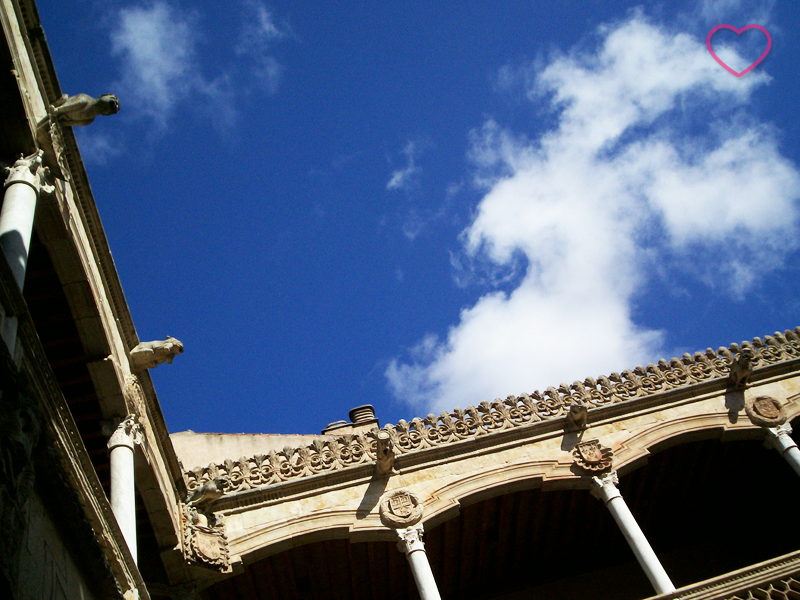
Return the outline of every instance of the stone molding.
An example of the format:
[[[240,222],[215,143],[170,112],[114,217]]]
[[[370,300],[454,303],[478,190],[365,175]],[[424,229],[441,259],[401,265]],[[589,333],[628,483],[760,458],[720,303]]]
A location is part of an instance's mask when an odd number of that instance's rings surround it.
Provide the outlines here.
[[[380,508],[380,517],[383,524],[388,527],[396,529],[411,527],[419,523],[423,515],[424,507],[418,496],[406,488],[399,488],[382,494],[379,502]]]
[[[759,367],[800,359],[800,327],[743,343],[683,356],[612,374],[547,388],[543,394],[538,391],[491,402],[483,401],[479,405],[414,419],[410,423],[401,419],[397,425],[386,425],[381,429],[389,433],[396,458],[405,454],[447,445],[549,421],[564,419],[574,401],[582,403],[590,410],[650,398],[672,391],[710,382],[725,384],[736,356],[746,348],[751,351],[753,364]],[[300,448],[287,447],[280,451],[198,467],[184,473],[187,489],[191,490],[220,475],[228,476],[227,493],[243,491],[376,462],[376,429],[364,434],[347,434],[331,440],[320,439]]]

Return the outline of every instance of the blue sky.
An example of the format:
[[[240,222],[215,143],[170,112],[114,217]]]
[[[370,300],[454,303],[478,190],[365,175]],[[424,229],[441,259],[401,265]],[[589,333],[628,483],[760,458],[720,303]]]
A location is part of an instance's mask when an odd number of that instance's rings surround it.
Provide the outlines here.
[[[799,47],[800,16],[793,2],[513,2],[305,3],[251,0],[215,2],[40,0],[38,6],[62,87],[66,93],[118,94],[122,112],[76,131],[98,206],[141,340],[180,338],[186,354],[151,371],[170,431],[314,433],[360,404],[371,403],[384,423],[568,382],[798,326],[798,217],[800,196]],[[741,79],[723,70],[705,50],[706,34],[721,23],[766,26],[774,42],[767,59]],[[724,30],[714,35],[714,50],[739,71],[764,51],[764,35],[752,29],[740,36]]]

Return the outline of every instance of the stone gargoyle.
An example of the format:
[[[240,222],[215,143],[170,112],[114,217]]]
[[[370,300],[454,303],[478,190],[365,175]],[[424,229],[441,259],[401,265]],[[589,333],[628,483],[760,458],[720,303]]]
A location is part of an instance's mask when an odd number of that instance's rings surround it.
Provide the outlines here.
[[[585,404],[580,400],[576,400],[570,405],[569,410],[566,416],[565,429],[568,432],[576,432],[585,430],[587,428],[588,410]]]
[[[136,372],[152,368],[164,362],[171,363],[176,355],[183,353],[184,347],[180,341],[173,337],[167,336],[166,340],[160,340],[148,342],[142,342],[132,349],[130,353],[132,365],[132,370]]]
[[[98,115],[109,115],[117,113],[120,109],[119,99],[114,94],[104,94],[98,98],[94,98],[86,94],[81,93],[73,96],[64,95],[51,106],[50,113],[51,119],[65,126],[85,126],[91,124]]]
[[[730,372],[729,379],[733,386],[740,389],[750,384],[755,358],[752,350],[748,347],[743,347],[732,364]]]
[[[394,467],[395,451],[391,436],[387,430],[379,430],[373,434],[376,441],[376,463],[374,471],[376,476],[381,477],[397,473]]]

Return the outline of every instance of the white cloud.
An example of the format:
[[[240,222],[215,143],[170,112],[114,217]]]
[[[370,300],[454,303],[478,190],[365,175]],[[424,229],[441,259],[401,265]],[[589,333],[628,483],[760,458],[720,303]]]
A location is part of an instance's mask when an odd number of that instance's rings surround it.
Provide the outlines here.
[[[269,53],[272,45],[293,35],[287,24],[277,25],[271,10],[264,4],[256,0],[248,0],[244,2],[243,25],[239,41],[236,47],[237,56],[250,56],[255,64],[251,70],[252,75],[268,93],[273,94],[277,93],[283,72],[283,67],[276,58]]]
[[[702,40],[664,31],[636,15],[622,23],[602,29],[598,51],[556,57],[534,75],[530,97],[559,111],[558,125],[531,142],[490,122],[474,133],[470,155],[477,167],[476,184],[487,189],[472,223],[463,233],[467,262],[487,261],[494,269],[513,268],[523,259],[527,270],[513,291],[494,290],[463,311],[443,341],[428,334],[405,362],[396,358],[385,371],[391,391],[399,398],[436,411],[619,370],[658,358],[664,336],[635,323],[632,316],[632,304],[647,281],[653,259],[665,265],[667,276],[687,271],[734,294],[743,294],[766,270],[778,266],[787,251],[796,246],[800,172],[780,154],[771,129],[754,123],[742,113],[752,91],[770,80],[755,70],[752,78],[734,78],[711,59]],[[676,127],[687,113],[700,121],[717,118],[735,125]]]
[[[120,155],[123,151],[118,139],[104,133],[100,133],[96,130],[91,128],[75,128],[75,135],[78,140],[83,161],[88,164],[105,165],[112,159]]]
[[[767,27],[775,4],[775,0],[703,0],[699,4],[700,15],[708,22],[713,22],[714,25],[726,23],[738,28],[751,23],[758,23]],[[741,19],[741,22],[731,22]]]
[[[197,42],[205,37],[199,16],[192,10],[164,0],[159,0],[143,6],[129,6],[114,11],[111,35],[112,53],[121,59],[122,78],[118,85],[123,109],[133,115],[151,119],[159,131],[165,129],[176,109],[186,107],[202,114],[221,132],[230,131],[237,118],[237,103],[254,82],[269,94],[277,93],[283,68],[274,57],[266,53],[267,46],[288,36],[291,30],[276,26],[270,12],[263,4],[252,0],[244,1],[243,24],[240,38],[232,53],[238,57],[235,64],[216,76],[207,74],[201,69],[197,56]]]
[[[176,8],[164,2],[156,2],[147,7],[128,7],[119,10],[116,25],[111,34],[112,52],[123,59],[122,97],[125,104],[130,103],[131,109],[138,113],[151,118],[160,125],[164,126],[174,106],[190,92],[194,81],[199,75],[195,61],[195,41],[198,37],[192,15],[182,13]]]
[[[389,180],[386,186],[387,190],[407,190],[416,184],[416,178],[421,170],[416,163],[416,159],[420,151],[420,146],[418,142],[409,139],[404,147],[402,152],[405,157],[405,166],[393,171]]]

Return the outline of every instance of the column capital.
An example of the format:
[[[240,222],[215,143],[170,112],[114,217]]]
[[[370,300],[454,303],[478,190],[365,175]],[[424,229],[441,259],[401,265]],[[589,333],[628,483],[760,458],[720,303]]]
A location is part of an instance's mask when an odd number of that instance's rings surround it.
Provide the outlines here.
[[[598,476],[591,477],[592,485],[590,491],[593,496],[607,503],[613,499],[622,496],[616,485],[620,482],[616,471],[611,471]]]
[[[123,419],[116,420],[112,423],[106,423],[103,428],[105,432],[110,432],[110,434],[107,446],[110,451],[119,446],[124,446],[133,450],[134,445],[141,444],[143,435],[141,426],[138,422],[135,414],[129,414]]]
[[[765,446],[776,450],[782,455],[790,449],[798,446],[791,437],[792,429],[790,423],[785,423],[778,427],[770,428],[766,428],[767,435],[764,442]]]
[[[395,531],[399,539],[397,546],[400,551],[407,555],[416,551],[425,551],[425,546],[423,540],[424,531],[422,523],[405,528],[397,529]]]
[[[14,184],[24,184],[30,186],[38,194],[42,192],[49,194],[53,192],[54,188],[49,182],[49,169],[42,166],[43,151],[38,149],[35,153],[27,157],[21,156],[11,167],[4,167],[7,174],[4,185],[5,189]]]

